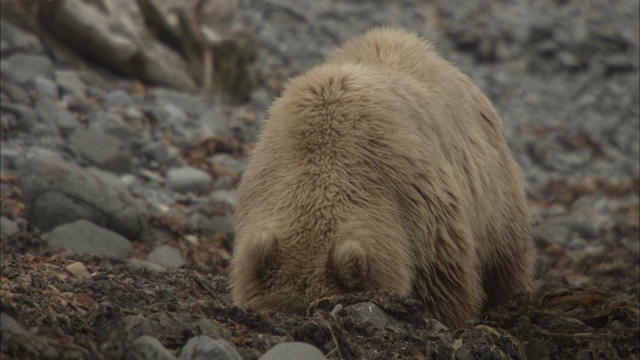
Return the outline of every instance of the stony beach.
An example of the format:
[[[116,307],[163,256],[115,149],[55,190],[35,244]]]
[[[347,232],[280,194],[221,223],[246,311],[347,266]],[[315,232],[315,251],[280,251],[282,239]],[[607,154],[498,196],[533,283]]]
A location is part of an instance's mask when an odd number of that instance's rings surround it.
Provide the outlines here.
[[[231,31],[214,45],[213,91],[200,92],[198,60],[178,45],[189,41],[184,32],[171,38],[152,24],[146,3],[162,8],[162,0],[129,2],[119,10],[116,0],[103,2],[102,8],[79,0],[57,0],[46,6],[33,2],[3,1],[0,40],[0,306],[2,359],[304,359],[564,359],[569,358],[640,359],[640,131],[639,10],[638,1],[495,1],[346,1],[240,0]],[[460,329],[449,329],[426,315],[415,300],[384,293],[358,294],[316,302],[302,315],[261,314],[232,307],[226,275],[233,246],[235,189],[272,100],[281,92],[288,79],[321,62],[326,53],[344,41],[377,25],[403,26],[434,42],[441,54],[468,75],[490,98],[503,118],[507,141],[526,178],[538,257],[534,292],[484,312],[482,317]],[[105,43],[82,44],[84,38]],[[103,29],[92,33],[87,26]]]

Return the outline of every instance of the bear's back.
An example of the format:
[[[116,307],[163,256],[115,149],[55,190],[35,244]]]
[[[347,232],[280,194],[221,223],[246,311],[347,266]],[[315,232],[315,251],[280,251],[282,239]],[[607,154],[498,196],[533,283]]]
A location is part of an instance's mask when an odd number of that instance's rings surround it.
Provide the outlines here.
[[[438,145],[442,148],[443,158],[448,160],[455,180],[463,191],[460,195],[466,199],[470,220],[478,231],[475,235],[479,241],[486,241],[489,246],[496,242],[486,238],[496,233],[493,228],[500,228],[507,223],[522,223],[528,221],[528,212],[522,191],[524,182],[519,168],[513,159],[504,138],[502,121],[490,102],[469,78],[448,62],[440,57],[433,46],[416,35],[399,29],[377,28],[335,50],[328,58],[328,64],[361,64],[381,73],[397,73],[389,77],[405,77],[404,87],[412,80],[420,83],[418,92],[413,87],[414,99],[407,102],[421,108],[426,116],[419,117],[405,116],[406,121],[416,120],[415,129],[423,138],[423,146],[431,145],[429,140],[433,135],[442,140]],[[422,158],[428,162],[433,159]]]

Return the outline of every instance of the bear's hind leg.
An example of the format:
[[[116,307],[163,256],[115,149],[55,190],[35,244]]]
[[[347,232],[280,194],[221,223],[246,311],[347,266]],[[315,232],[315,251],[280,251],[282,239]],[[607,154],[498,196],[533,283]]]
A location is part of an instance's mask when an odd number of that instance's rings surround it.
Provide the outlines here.
[[[480,312],[484,299],[480,276],[467,261],[456,262],[431,264],[431,266],[420,266],[415,283],[414,291],[424,304],[426,310],[445,325],[455,328],[463,326],[465,322],[476,318]]]
[[[483,287],[487,297],[485,306],[486,308],[500,304],[513,299],[518,292],[523,291],[530,291],[532,283],[533,250],[527,249],[520,251],[515,251],[507,255],[502,255],[483,271]]]

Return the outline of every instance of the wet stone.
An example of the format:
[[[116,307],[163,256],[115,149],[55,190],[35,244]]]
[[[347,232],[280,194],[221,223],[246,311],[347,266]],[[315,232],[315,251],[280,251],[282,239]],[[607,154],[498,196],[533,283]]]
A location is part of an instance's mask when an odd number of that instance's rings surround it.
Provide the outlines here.
[[[165,270],[166,268],[163,266],[159,264],[150,261],[134,258],[132,258],[128,260],[130,265],[134,267],[147,269],[148,270],[154,272],[160,272]]]
[[[163,142],[159,141],[155,141],[147,145],[142,149],[142,152],[150,161],[154,161],[160,164],[162,164],[169,160],[169,150],[168,145]]]
[[[318,348],[303,342],[284,342],[286,343],[281,343],[268,350],[264,355],[259,358],[259,360],[270,360],[293,359],[319,360],[323,360],[327,359]]]
[[[0,312],[0,329],[4,332],[9,332],[14,334],[23,335],[29,335],[14,318],[5,312]]]
[[[158,247],[149,253],[147,257],[148,261],[161,265],[168,268],[178,268],[185,265],[186,262],[179,249],[169,245],[163,245]]]
[[[235,348],[227,341],[219,339],[214,339],[208,336],[197,336],[190,339],[181,350],[179,360],[206,360],[210,359],[225,360],[242,360],[242,358]]]
[[[89,129],[97,130],[103,132],[116,138],[123,142],[127,142],[135,138],[137,134],[136,130],[130,125],[126,123],[118,113],[105,111],[95,111],[90,116],[90,121]]]
[[[41,99],[36,104],[36,106],[38,117],[42,122],[53,124],[57,127],[63,137],[66,137],[73,133],[80,124],[76,116],[72,113],[65,109],[52,99]]]
[[[211,176],[206,171],[191,167],[181,167],[183,168],[172,169],[168,171],[166,178],[166,184],[168,188],[174,191],[186,193],[187,192],[202,192],[210,190],[212,182]]]
[[[595,238],[599,236],[599,232],[594,224],[584,219],[561,218],[553,220],[553,222],[556,225],[563,226],[574,231],[584,238],[591,239]]]
[[[8,112],[16,115],[18,120],[17,129],[22,132],[28,133],[37,124],[38,120],[38,116],[36,112],[30,107],[20,104],[5,104],[0,105],[0,109],[4,112]]]
[[[97,131],[89,129],[78,129],[70,138],[71,145],[79,152],[81,156],[97,166],[103,169],[116,173],[126,173],[131,171],[131,158],[123,143],[118,139],[110,135]]]
[[[79,220],[71,223],[58,226],[48,233],[44,234],[43,237],[48,240],[49,245],[52,247],[68,249],[80,254],[90,254],[111,256],[121,258],[125,258],[130,256],[132,249],[132,244],[124,237],[112,231],[105,229],[85,220]]]
[[[75,262],[66,266],[65,269],[71,273],[76,279],[81,280],[85,280],[91,277],[90,273],[86,267],[82,262]]]
[[[57,70],[55,73],[56,80],[63,94],[67,94],[80,97],[84,96],[86,92],[86,86],[80,77],[75,71],[67,70]]]
[[[52,61],[47,56],[41,55],[23,54],[20,53],[13,55],[7,59],[8,68],[6,70],[6,75],[4,70],[2,75],[19,84],[24,84],[35,79],[40,76],[50,79],[54,79],[54,67]]]
[[[19,231],[20,229],[17,223],[10,219],[6,217],[2,216],[1,218],[0,216],[0,233],[4,235],[11,235]]]
[[[237,191],[234,187],[234,189],[230,189],[216,190],[211,193],[210,196],[211,201],[216,202],[223,202],[229,204],[234,207],[237,202]]]
[[[246,169],[247,165],[247,160],[241,160],[237,159],[231,155],[223,153],[224,154],[218,154],[214,156],[212,160],[229,168],[241,175],[243,174]]]
[[[3,51],[19,50],[25,51],[38,52],[43,48],[38,37],[30,33],[24,31],[18,27],[6,21],[0,21],[0,36],[4,43]]]
[[[345,310],[350,312],[355,320],[360,322],[367,323],[379,328],[390,326],[402,326],[403,323],[395,319],[378,306],[370,302],[363,302],[345,307]]]
[[[133,100],[131,96],[126,91],[122,90],[117,90],[107,94],[103,99],[103,107],[107,108],[114,107],[121,107],[128,106],[133,104]]]
[[[177,358],[168,350],[167,350],[157,338],[148,335],[144,335],[137,338],[130,346],[130,351],[134,354],[136,359],[147,360],[174,360]]]
[[[148,216],[146,205],[139,200],[133,197],[124,185],[114,182],[107,181],[75,165],[49,155],[38,154],[29,159],[21,169],[19,180],[23,193],[23,199],[31,222],[45,232],[56,226],[80,219],[87,219],[94,223],[119,233],[127,237],[135,238],[144,232]]]
[[[235,219],[232,213],[223,214],[207,215],[199,213],[195,213],[191,218],[194,226],[195,227],[209,234],[229,234],[234,231],[235,223]]]
[[[35,88],[37,93],[44,97],[55,98],[59,98],[58,88],[57,84],[53,81],[44,77],[40,76],[35,78],[34,83]]]
[[[8,95],[11,100],[16,103],[28,105],[31,105],[32,101],[27,91],[23,87],[16,84],[10,83],[6,83],[8,84],[3,84],[2,89],[2,93]]]

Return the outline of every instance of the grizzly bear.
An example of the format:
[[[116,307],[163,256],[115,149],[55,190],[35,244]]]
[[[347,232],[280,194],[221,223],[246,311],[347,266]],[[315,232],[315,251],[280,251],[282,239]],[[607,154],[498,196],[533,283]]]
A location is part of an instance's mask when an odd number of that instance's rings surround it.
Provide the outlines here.
[[[380,27],[352,40],[333,52],[325,63],[292,80],[271,108],[238,189],[236,238],[231,267],[232,296],[236,305],[253,309],[299,312],[318,298],[355,292],[384,290],[415,297],[423,303],[427,311],[446,325],[457,327],[478,316],[483,307],[500,303],[531,287],[534,252],[522,174],[503,138],[502,121],[493,106],[468,77],[437,55],[433,47],[413,33]]]

